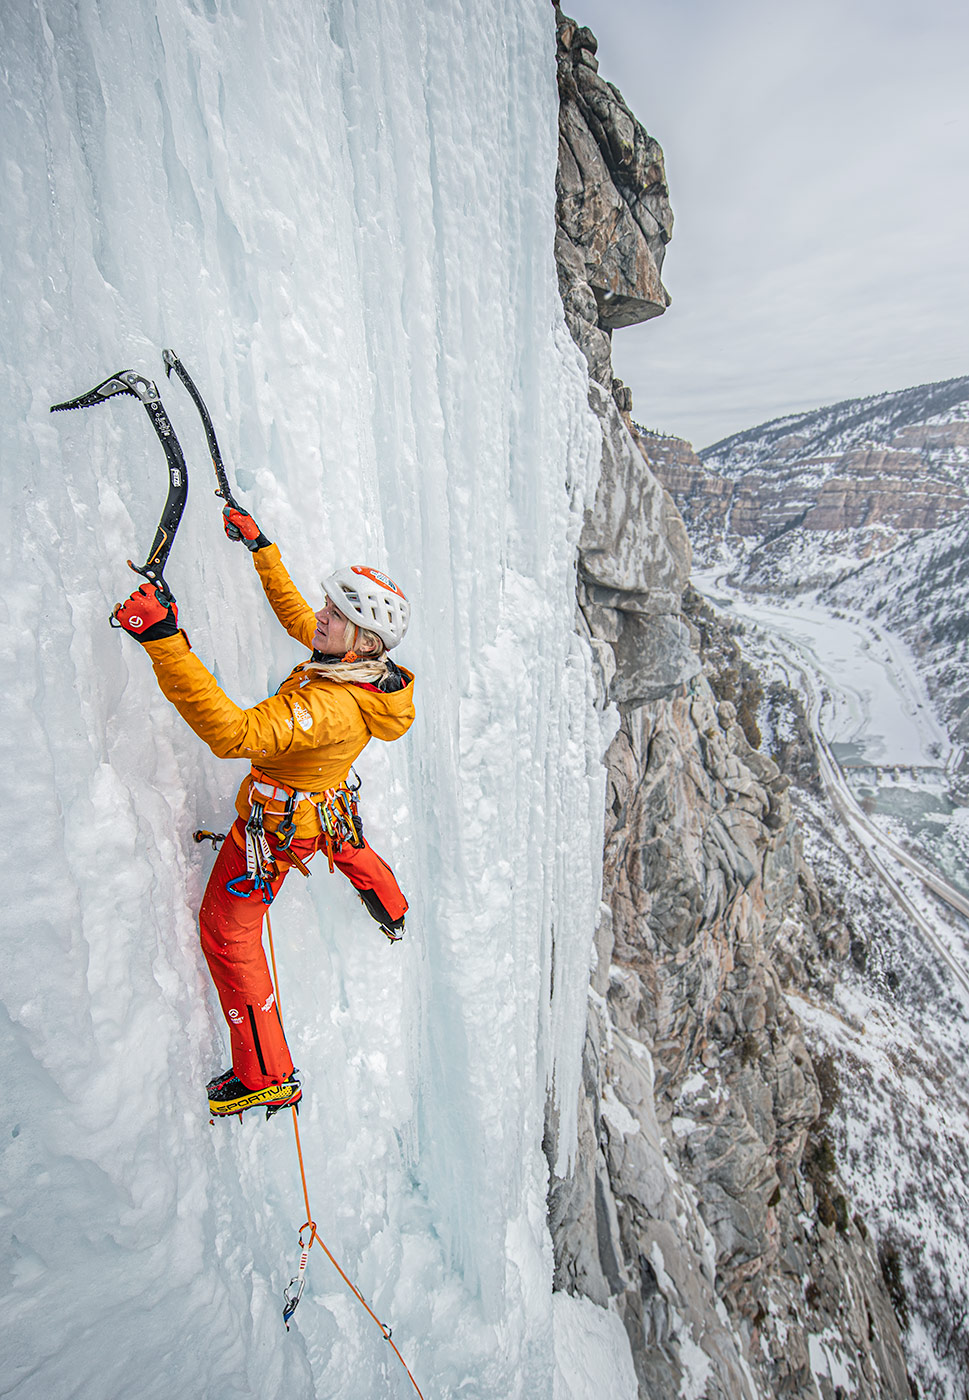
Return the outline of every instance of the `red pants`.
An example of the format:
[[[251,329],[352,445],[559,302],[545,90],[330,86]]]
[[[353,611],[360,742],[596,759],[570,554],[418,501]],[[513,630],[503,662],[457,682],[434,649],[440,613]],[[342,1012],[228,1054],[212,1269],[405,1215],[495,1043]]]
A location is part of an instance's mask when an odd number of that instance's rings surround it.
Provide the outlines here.
[[[199,913],[201,945],[230,1031],[233,1070],[246,1087],[254,1091],[283,1081],[292,1073],[293,1064],[284,1035],[262,941],[263,918],[267,907],[258,891],[247,898],[237,896],[225,888],[230,881],[246,875],[246,856],[234,837],[244,840],[244,825],[240,818],[222,846],[207,885]],[[389,866],[365,843],[360,850],[347,844],[333,856],[334,863],[348,876],[374,918],[389,925],[402,919],[408,905]],[[305,863],[319,848],[319,839],[293,841],[291,849]],[[274,896],[289,873],[280,856],[280,874],[271,887]],[[275,838],[269,836],[270,847],[276,852]]]

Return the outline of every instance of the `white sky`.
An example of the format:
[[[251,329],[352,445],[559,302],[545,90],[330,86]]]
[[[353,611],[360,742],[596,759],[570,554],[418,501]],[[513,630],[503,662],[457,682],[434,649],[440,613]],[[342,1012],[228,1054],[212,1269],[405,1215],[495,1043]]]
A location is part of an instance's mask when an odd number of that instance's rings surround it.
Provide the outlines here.
[[[961,0],[681,0],[564,0],[563,10],[597,34],[600,75],[617,85],[636,116],[663,146],[676,224],[662,274],[674,302],[662,318],[614,333],[613,368],[634,390],[633,416],[647,426],[689,438],[699,447],[784,413],[969,373],[969,2]]]

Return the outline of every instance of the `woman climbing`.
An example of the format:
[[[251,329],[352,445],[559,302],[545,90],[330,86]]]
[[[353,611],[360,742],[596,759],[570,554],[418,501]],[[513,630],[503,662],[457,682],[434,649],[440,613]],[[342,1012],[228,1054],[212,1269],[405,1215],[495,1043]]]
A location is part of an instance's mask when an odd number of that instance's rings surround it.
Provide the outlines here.
[[[367,908],[391,941],[401,937],[407,903],[390,868],[365,841],[349,776],[352,763],[372,737],[393,741],[408,729],[414,718],[412,673],[396,666],[386,653],[400,642],[408,626],[409,604],[395,584],[382,573],[364,566],[343,567],[323,581],[324,605],[315,613],[293,584],[278,551],[248,513],[228,505],[223,511],[226,535],[250,549],[259,578],[277,618],[289,634],[312,651],[311,659],[296,666],[274,695],[246,710],[234,704],[191,650],[186,634],[178,628],[176,603],[146,582],[113,611],[118,624],[146,647],[162,692],[218,757],[248,759],[253,764],[236,797],[237,818],[215,862],[199,912],[201,943],[231,1033],[232,1067],[207,1085],[211,1113],[224,1116],[264,1104],[268,1113],[299,1101],[301,1091],[277,1010],[262,941],[263,913],[293,866],[308,875],[306,863],[319,850],[350,879]]]

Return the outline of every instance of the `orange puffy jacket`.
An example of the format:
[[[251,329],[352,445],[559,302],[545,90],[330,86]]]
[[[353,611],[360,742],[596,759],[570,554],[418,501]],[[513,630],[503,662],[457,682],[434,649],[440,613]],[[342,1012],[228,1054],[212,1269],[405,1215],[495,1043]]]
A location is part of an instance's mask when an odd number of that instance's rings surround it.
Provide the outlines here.
[[[413,674],[402,669],[405,685],[400,691],[386,693],[369,686],[338,684],[298,665],[275,695],[245,710],[233,702],[191,650],[186,634],[143,644],[151,658],[160,688],[193,730],[221,758],[247,758],[265,777],[322,800],[322,794],[345,780],[355,759],[373,736],[388,742],[404,734],[414,720]],[[270,604],[287,633],[309,648],[317,625],[314,612],[292,582],[275,544],[253,553],[253,559]],[[322,830],[313,800],[301,800],[295,812],[297,838],[317,836]],[[245,778],[239,791],[235,808],[244,819],[250,814],[250,778]],[[272,830],[279,822],[283,801],[267,804],[266,827]]]

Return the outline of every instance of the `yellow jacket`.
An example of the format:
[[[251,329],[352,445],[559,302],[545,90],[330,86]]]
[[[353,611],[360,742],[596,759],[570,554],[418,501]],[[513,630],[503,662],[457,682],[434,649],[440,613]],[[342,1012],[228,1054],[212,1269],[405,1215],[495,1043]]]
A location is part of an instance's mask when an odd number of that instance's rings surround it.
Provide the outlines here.
[[[322,800],[322,794],[345,780],[352,764],[372,737],[388,741],[401,737],[414,720],[413,674],[402,670],[405,686],[399,691],[386,693],[369,686],[338,684],[298,665],[273,696],[245,710],[233,702],[191,650],[187,636],[182,631],[176,636],[143,644],[151,658],[159,686],[191,728],[221,758],[247,758],[265,777]],[[292,582],[275,544],[253,553],[254,563],[272,608],[287,632],[304,646],[310,647],[317,623],[314,613]],[[319,835],[321,828],[314,800],[303,800],[295,811],[297,838]],[[240,815],[248,818],[250,778],[244,779],[235,804]],[[282,800],[266,804],[266,826],[273,830],[285,805]]]

